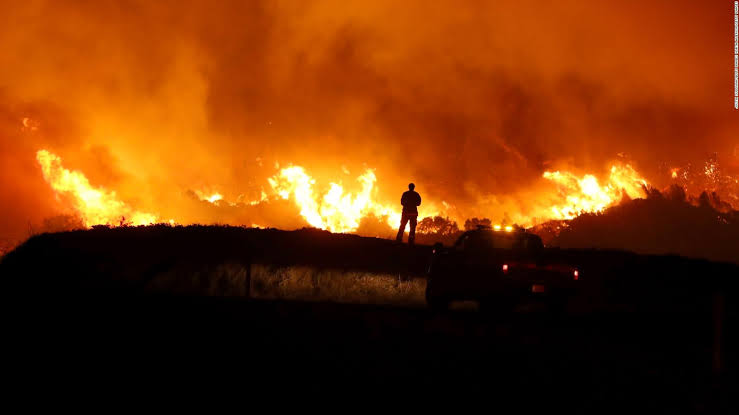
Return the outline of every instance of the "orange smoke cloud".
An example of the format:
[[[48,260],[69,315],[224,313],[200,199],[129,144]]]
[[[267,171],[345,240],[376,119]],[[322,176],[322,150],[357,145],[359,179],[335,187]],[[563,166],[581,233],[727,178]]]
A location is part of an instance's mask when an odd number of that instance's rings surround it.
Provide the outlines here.
[[[616,155],[653,186],[662,187],[674,180],[660,166],[699,166],[714,151],[726,171],[715,177],[739,177],[736,133],[739,121],[731,107],[730,61],[726,61],[728,8],[720,2],[671,1],[598,3],[567,0],[553,4],[520,1],[476,2],[361,2],[206,1],[3,2],[0,30],[0,201],[0,236],[24,237],[28,227],[75,204],[58,201],[53,190],[36,167],[35,152],[41,148],[62,157],[69,172],[84,172],[90,188],[101,192],[101,200],[120,202],[127,217],[138,211],[184,223],[209,222],[285,227],[313,225],[340,231],[356,229],[362,217],[379,216],[387,224],[397,215],[399,196],[411,180],[424,197],[424,216],[437,213],[462,221],[469,217],[487,217],[499,223],[534,223],[618,202],[621,187],[632,196],[631,185],[612,184],[609,170]],[[300,166],[310,179],[282,177],[276,162]],[[554,171],[576,175],[558,184],[541,176]],[[114,221],[112,216],[88,214],[91,221]],[[580,185],[586,173],[597,178],[598,192],[590,179]]]

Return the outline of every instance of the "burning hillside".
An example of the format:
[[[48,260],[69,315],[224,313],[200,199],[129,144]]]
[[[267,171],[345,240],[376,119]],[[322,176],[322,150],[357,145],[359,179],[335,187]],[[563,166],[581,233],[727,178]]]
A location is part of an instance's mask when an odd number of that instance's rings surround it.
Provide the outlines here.
[[[739,121],[726,99],[723,19],[725,10],[718,5],[670,4],[551,5],[513,1],[480,4],[369,2],[348,6],[345,2],[322,0],[307,4],[267,1],[93,3],[78,4],[44,1],[7,4],[2,13],[0,71],[0,240],[19,241],[38,231],[76,226],[164,223],[213,223],[293,229],[307,226],[373,236],[392,236],[400,215],[399,196],[412,181],[423,198],[420,218],[447,218],[461,228],[467,219],[480,218],[502,226],[531,226],[605,210],[627,200],[647,197],[643,187],[662,189],[677,183],[695,198],[704,190],[718,194],[725,210],[739,207],[739,143],[735,142]]]
[[[133,347],[157,358],[197,339],[239,354],[251,383],[316,385],[317,372],[358,391],[345,372],[387,388],[383,378],[394,377],[427,388],[508,392],[518,389],[545,405],[554,401],[534,391],[539,388],[597,409],[621,399],[626,385],[656,408],[679,407],[709,412],[734,377],[736,341],[735,276],[739,263],[739,100],[737,37],[735,1],[655,0],[648,1],[268,0],[0,0],[0,272],[10,297],[19,347],[30,351],[39,368],[63,374],[81,372],[69,349],[81,350],[95,368],[109,368],[89,350],[121,360]],[[188,355],[213,356],[192,346],[193,353],[175,353],[171,374],[192,370]],[[334,307],[328,301],[377,302],[394,307]],[[488,357],[503,356],[502,390],[487,376],[502,366]],[[561,382],[570,354],[583,369]],[[17,358],[22,375],[42,374]],[[606,387],[588,391],[579,386],[610,380]],[[254,377],[253,362],[262,360],[267,371]],[[616,399],[585,399],[613,389]],[[400,310],[400,305],[425,305],[433,310]],[[300,363],[318,350],[318,365]],[[661,371],[664,389],[650,387]],[[247,347],[261,338],[267,351]],[[110,343],[122,343],[121,354],[108,349]],[[170,340],[158,347],[151,336]]]
[[[697,197],[688,196],[682,187],[674,185],[662,193],[655,190],[650,191],[648,197],[627,202],[610,208],[600,214],[584,214],[568,222],[555,237],[551,239],[550,244],[566,248],[626,249],[637,252],[655,254],[676,254],[692,257],[734,262],[739,263],[739,210],[724,210],[725,206],[716,194],[703,193]],[[545,226],[538,230],[546,233]]]
[[[193,191],[198,198],[217,207],[224,206],[247,211],[251,208],[269,204],[276,200],[288,200],[292,202],[302,218],[310,226],[335,232],[356,232],[361,220],[369,215],[380,218],[392,229],[400,220],[400,212],[397,205],[377,203],[376,175],[371,168],[357,178],[361,188],[356,193],[346,192],[340,183],[330,182],[325,192],[316,191],[316,180],[300,166],[289,166],[279,170],[275,175],[267,179],[269,194],[262,189],[260,199],[244,201],[242,194],[236,202],[230,202],[217,192]],[[555,193],[546,194],[543,199],[559,201],[516,225],[531,226],[535,220],[570,219],[584,213],[598,212],[618,202],[622,196],[639,197],[641,189],[647,184],[630,165],[612,167],[608,178],[602,186],[595,176],[588,174],[580,177],[568,172],[543,172],[543,178],[554,183]],[[39,150],[36,155],[45,179],[56,193],[65,199],[73,214],[79,216],[84,226],[129,224],[144,225],[163,222],[161,215],[138,211],[117,198],[116,192],[92,186],[82,172],[69,170],[63,167],[59,157],[45,150]],[[422,217],[448,216],[449,212],[441,212],[434,201],[427,201],[422,210]],[[183,219],[167,219],[171,223],[183,223]],[[279,226],[279,224],[266,223],[267,226]],[[518,211],[515,217],[523,217]],[[450,206],[442,201],[444,207]]]
[[[42,169],[44,177],[54,191],[58,194],[67,196],[70,204],[85,226],[89,227],[102,224],[114,225],[118,224],[147,225],[155,223],[159,220],[156,215],[140,212],[132,209],[126,204],[118,199],[114,191],[109,191],[91,186],[88,180],[82,173],[65,169],[62,165],[59,157],[45,150],[39,150],[36,155],[38,161]]]
[[[584,213],[591,213],[600,212],[620,201],[623,197],[638,198],[643,196],[644,189],[648,184],[630,165],[620,166],[611,166],[610,174],[606,183],[600,185],[596,177],[590,174],[579,177],[568,172],[544,172],[543,177],[554,182],[558,187],[561,195],[567,201],[563,204],[551,206],[552,215],[544,219],[572,219]]]
[[[232,224],[259,227],[270,226],[279,227],[281,223],[266,223],[261,219],[253,219],[260,209],[268,209],[276,203],[285,202],[292,204],[296,215],[309,226],[336,232],[388,236],[399,221],[400,213],[395,205],[378,203],[377,177],[371,168],[358,177],[359,190],[354,193],[345,191],[341,184],[332,181],[322,193],[315,179],[300,166],[289,166],[280,169],[266,180],[268,185],[262,188],[259,199],[247,200],[241,195],[233,203],[216,191],[192,191],[200,202],[212,205],[214,209],[231,209],[253,217],[244,223]],[[608,175],[601,181],[592,174],[578,175],[565,171],[544,171],[541,179],[554,185],[548,190],[542,192],[530,202],[536,214],[516,223],[486,219],[481,223],[510,232],[514,225],[534,228],[549,243],[583,247],[600,246],[660,251],[645,240],[646,248],[634,241],[608,242],[606,237],[620,234],[612,231],[594,235],[575,243],[588,219],[607,210],[604,221],[623,210],[608,209],[633,199],[664,199],[631,165],[619,164],[612,166]],[[139,211],[117,198],[116,192],[92,186],[82,172],[65,169],[59,157],[45,150],[39,150],[36,155],[44,176],[51,188],[64,200],[83,226],[104,225],[146,225],[165,221],[160,214]],[[641,219],[658,223],[679,203],[710,207],[714,212],[730,212],[732,205],[722,201],[718,193],[704,193],[701,197],[687,196],[685,188],[674,183],[667,194],[672,204],[648,204],[650,218]],[[434,201],[427,201],[422,212],[419,232],[429,238],[451,239],[458,234],[461,221],[438,209]],[[370,216],[379,219],[380,228],[371,229],[359,225]],[[737,218],[719,216],[726,223],[735,223]],[[170,219],[169,223],[184,223],[182,218]],[[660,247],[669,251],[673,245],[664,244]],[[674,252],[693,252],[693,250],[678,249]],[[695,218],[685,217],[688,222],[696,222]],[[518,218],[525,217],[519,212],[513,212]],[[441,205],[447,209],[448,204],[442,201]],[[475,228],[472,224],[464,228]]]

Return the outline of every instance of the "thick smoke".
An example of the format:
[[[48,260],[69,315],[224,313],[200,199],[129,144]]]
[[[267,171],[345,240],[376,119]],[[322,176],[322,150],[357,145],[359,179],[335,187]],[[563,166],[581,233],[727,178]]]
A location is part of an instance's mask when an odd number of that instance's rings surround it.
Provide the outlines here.
[[[251,210],[215,209],[192,198],[192,190],[215,188],[230,200],[257,200],[277,164],[300,164],[321,182],[341,180],[350,189],[366,166],[376,169],[380,199],[395,203],[408,181],[415,181],[425,200],[449,203],[455,217],[512,218],[544,202],[538,199],[548,184],[540,180],[543,170],[565,167],[580,171],[602,172],[619,153],[655,182],[661,164],[695,162],[716,151],[728,167],[739,168],[736,135],[739,120],[732,109],[731,14],[729,2],[660,1],[644,2],[430,2],[158,1],[83,1],[3,1],[0,19],[0,141],[2,148],[0,237],[22,237],[30,225],[66,212],[45,184],[34,160],[35,151],[43,147],[60,155],[69,167],[83,171],[92,183],[112,189],[133,206],[179,220],[296,226],[301,223],[294,207],[283,203]]]

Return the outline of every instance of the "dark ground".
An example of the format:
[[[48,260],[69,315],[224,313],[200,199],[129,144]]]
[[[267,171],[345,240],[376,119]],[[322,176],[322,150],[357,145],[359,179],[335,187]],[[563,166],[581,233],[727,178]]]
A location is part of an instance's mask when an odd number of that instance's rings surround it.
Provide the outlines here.
[[[214,264],[232,261],[285,265],[304,264],[320,267],[422,275],[429,248],[398,246],[388,241],[310,231],[285,232],[209,227],[155,227],[88,231],[38,236],[4,258],[0,266],[6,310],[5,373],[20,389],[66,391],[129,396],[172,388],[182,391],[216,389],[227,395],[240,394],[246,399],[273,396],[287,401],[294,392],[312,392],[319,400],[347,394],[371,401],[397,399],[434,404],[435,400],[486,401],[492,411],[513,403],[518,410],[561,407],[597,412],[636,411],[723,413],[737,408],[737,266],[673,257],[649,257],[620,252],[550,250],[546,255],[580,266],[588,280],[577,310],[560,315],[521,309],[509,315],[487,315],[470,310],[435,313],[422,309],[361,305],[255,300],[197,295],[197,282],[183,295],[154,294],[147,289],[147,280],[173,264]]]

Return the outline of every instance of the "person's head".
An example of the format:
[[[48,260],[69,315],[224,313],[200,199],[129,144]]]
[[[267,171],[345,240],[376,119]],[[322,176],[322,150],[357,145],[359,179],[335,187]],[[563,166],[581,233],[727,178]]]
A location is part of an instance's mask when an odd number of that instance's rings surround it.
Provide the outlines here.
[[[414,183],[410,183],[408,186],[409,190],[413,191],[415,187],[415,184]]]

